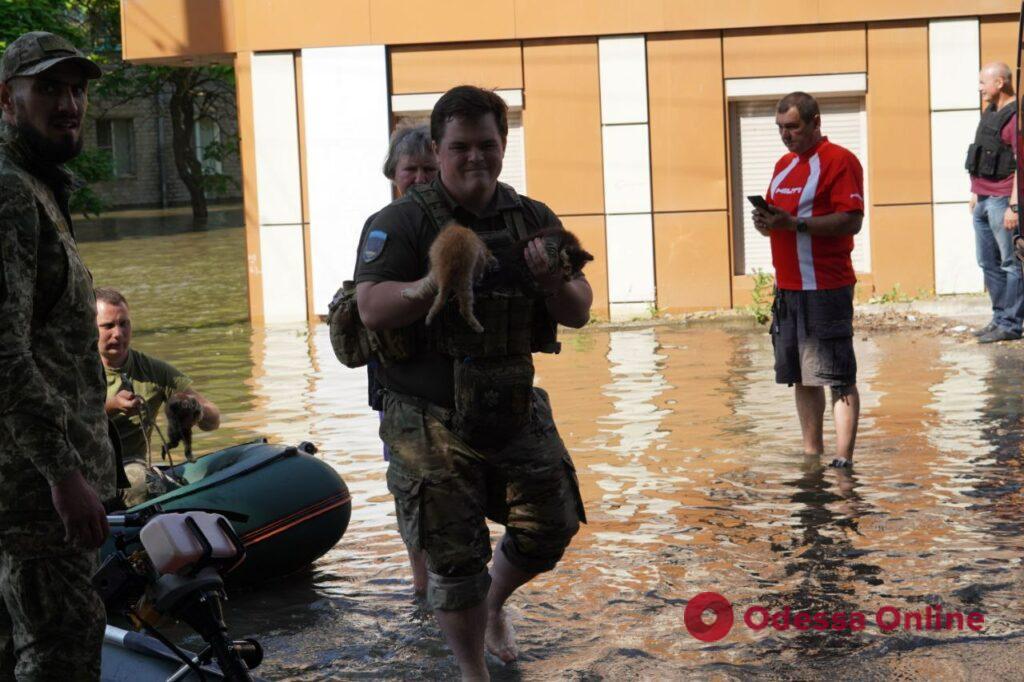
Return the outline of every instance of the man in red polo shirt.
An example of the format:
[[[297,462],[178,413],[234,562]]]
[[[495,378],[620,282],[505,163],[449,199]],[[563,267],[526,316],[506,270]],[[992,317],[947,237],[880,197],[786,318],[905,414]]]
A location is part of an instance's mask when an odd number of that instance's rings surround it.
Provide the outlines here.
[[[856,280],[851,259],[853,237],[861,228],[864,207],[862,167],[856,157],[821,134],[820,110],[815,99],[806,93],[793,92],[778,103],[776,121],[783,142],[789,151],[776,165],[766,198],[769,208],[753,211],[754,224],[760,233],[770,238],[777,286],[771,331],[775,356],[776,382],[795,386],[796,405],[806,454],[823,454],[824,387],[829,386],[836,430],[836,453],[831,466],[851,467],[859,414],[859,396],[856,386],[856,361],[853,348],[853,291]]]

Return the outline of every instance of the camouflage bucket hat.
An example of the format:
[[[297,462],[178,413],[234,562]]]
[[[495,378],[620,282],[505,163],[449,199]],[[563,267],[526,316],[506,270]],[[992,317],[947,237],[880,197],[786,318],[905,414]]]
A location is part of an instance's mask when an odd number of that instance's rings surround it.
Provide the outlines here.
[[[84,56],[67,40],[57,35],[46,32],[36,31],[24,34],[8,44],[0,64],[0,82],[5,83],[12,78],[20,76],[33,76],[44,72],[60,63],[72,62],[81,67],[83,74],[90,79],[99,78],[102,74],[98,65]]]

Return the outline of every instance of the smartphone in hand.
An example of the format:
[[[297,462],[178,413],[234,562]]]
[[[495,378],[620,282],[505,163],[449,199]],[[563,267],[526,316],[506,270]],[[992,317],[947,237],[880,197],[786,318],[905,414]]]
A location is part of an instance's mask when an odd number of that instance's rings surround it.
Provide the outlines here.
[[[767,212],[771,211],[770,207],[766,201],[762,196],[758,195],[750,195],[746,197],[749,202],[756,208],[760,209]]]

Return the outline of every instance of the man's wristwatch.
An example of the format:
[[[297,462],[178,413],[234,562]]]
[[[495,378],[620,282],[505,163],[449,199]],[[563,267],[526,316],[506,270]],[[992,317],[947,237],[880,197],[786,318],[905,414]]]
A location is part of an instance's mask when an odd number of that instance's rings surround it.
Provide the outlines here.
[[[806,221],[802,219],[798,219],[796,223],[796,232],[801,233],[806,233],[808,230],[808,225]]]

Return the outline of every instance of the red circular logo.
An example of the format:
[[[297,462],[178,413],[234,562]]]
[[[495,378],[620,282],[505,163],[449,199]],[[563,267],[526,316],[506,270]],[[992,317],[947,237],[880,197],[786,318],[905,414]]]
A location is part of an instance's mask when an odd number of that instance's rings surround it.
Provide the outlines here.
[[[684,622],[685,626],[692,636],[704,642],[715,642],[726,636],[732,627],[734,620],[734,613],[731,603],[720,594],[712,592],[705,592],[699,594],[689,601],[684,612]],[[709,624],[704,622],[702,616],[709,609],[716,615],[714,621]]]

